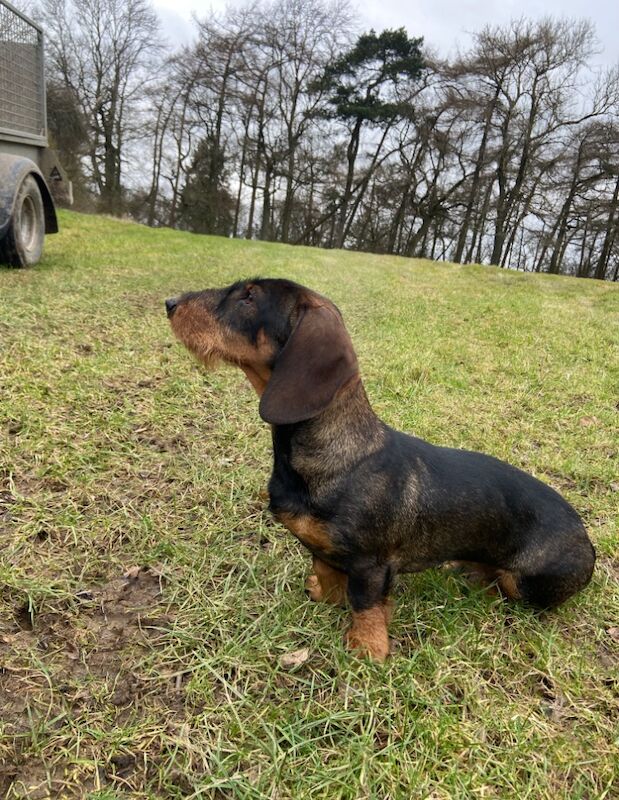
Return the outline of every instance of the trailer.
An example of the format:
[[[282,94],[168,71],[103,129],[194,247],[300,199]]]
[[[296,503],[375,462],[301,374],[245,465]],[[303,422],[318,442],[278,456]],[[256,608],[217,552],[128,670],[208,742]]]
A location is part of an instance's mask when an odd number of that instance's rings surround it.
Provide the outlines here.
[[[44,235],[58,232],[58,226],[54,196],[71,201],[71,188],[53,151],[48,147],[44,61],[44,36],[41,27],[5,0],[0,0],[0,262],[17,267],[27,267],[37,263],[43,251]]]

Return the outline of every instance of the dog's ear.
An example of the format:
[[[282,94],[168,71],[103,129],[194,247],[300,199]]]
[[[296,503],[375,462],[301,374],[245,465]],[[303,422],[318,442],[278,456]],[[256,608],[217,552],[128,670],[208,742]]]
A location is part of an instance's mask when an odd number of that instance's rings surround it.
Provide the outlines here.
[[[272,374],[261,398],[259,412],[263,420],[272,424],[291,424],[317,416],[331,403],[338,390],[358,372],[357,359],[348,334],[337,311],[326,304],[301,308],[298,321],[275,363]]]

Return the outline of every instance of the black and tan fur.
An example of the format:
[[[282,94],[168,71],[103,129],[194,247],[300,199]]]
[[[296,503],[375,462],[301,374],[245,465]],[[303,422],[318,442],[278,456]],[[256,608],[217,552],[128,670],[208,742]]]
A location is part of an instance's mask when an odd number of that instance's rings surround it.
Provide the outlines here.
[[[191,293],[165,302],[174,334],[205,364],[221,361],[241,367],[260,398],[259,415],[272,426],[274,461],[269,487],[270,510],[312,552],[314,569],[305,586],[311,598],[341,604],[347,599],[352,609],[352,624],[347,634],[348,647],[382,661],[389,652],[388,626],[391,609],[389,597],[397,573],[419,571],[451,561],[470,562],[509,597],[541,607],[556,606],[589,583],[596,555],[578,514],[556,491],[526,473],[485,454],[436,446],[390,428],[375,415],[364,391],[353,346],[337,308],[327,298],[287,280],[255,279],[224,288]]]

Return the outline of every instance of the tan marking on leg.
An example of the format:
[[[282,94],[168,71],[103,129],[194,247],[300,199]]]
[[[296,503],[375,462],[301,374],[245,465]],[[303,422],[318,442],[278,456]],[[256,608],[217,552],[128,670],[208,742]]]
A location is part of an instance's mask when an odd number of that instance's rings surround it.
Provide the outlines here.
[[[519,599],[521,595],[517,587],[517,579],[511,572],[489,565],[477,562],[462,561],[448,562],[450,567],[460,572],[474,585],[485,588],[488,594],[498,596],[501,592],[506,596],[512,599]]]
[[[390,597],[384,601],[382,605],[385,622],[386,626],[388,627],[391,621],[392,616],[394,608],[394,602]]]
[[[368,656],[376,661],[383,662],[389,654],[389,641],[385,611],[385,603],[366,610],[352,613],[352,625],[346,636],[346,645],[348,649],[358,654]]]
[[[478,562],[466,561],[452,561],[450,562],[445,562],[444,567],[459,572],[476,584],[483,585],[496,581],[498,573],[496,567]]]
[[[301,541],[308,549],[312,550],[317,549],[325,553],[332,552],[333,546],[327,526],[324,522],[315,519],[308,515],[300,515],[296,516],[287,512],[281,512],[276,515],[277,519]]]
[[[313,558],[313,567],[315,574],[308,576],[305,585],[306,590],[312,600],[316,602],[323,601],[334,605],[345,606],[347,597],[347,576],[342,572],[332,567],[316,557]]]
[[[518,587],[517,577],[511,572],[507,570],[499,569],[497,571],[498,583],[501,590],[509,599],[517,600],[522,598],[522,595]]]
[[[310,574],[305,581],[304,588],[310,598],[313,602],[319,602],[323,600],[323,594],[321,584],[316,574]]]

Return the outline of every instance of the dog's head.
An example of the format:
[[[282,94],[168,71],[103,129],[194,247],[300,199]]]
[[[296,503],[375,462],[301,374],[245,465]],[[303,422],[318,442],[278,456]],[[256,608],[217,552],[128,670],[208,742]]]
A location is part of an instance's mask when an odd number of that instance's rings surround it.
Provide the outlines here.
[[[331,301],[306,287],[282,279],[257,279],[237,282],[226,288],[192,292],[165,301],[166,309],[175,336],[208,367],[219,361],[240,366],[260,396],[260,416],[271,424],[289,424],[312,418],[324,411],[342,388],[358,376],[358,365],[352,344],[339,311]]]

